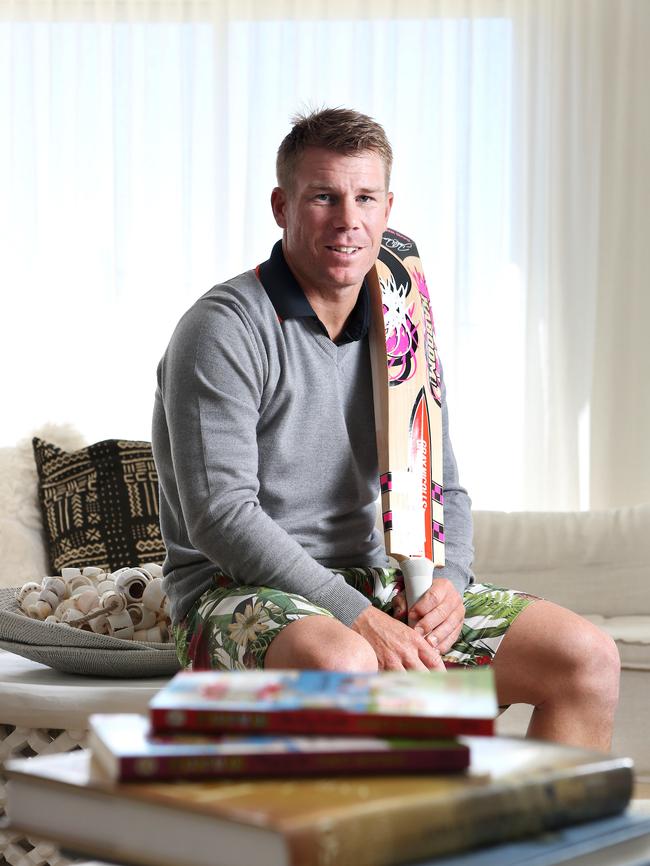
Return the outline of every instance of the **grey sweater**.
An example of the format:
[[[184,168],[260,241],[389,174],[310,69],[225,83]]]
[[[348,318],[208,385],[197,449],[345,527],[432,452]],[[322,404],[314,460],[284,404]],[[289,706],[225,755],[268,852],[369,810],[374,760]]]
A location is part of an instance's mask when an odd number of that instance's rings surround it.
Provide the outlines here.
[[[337,567],[388,565],[381,533],[375,528],[378,475],[368,337],[340,345],[333,344],[315,317],[281,319],[254,270],[208,290],[181,319],[159,366],[152,433],[154,454],[160,481],[160,522],[168,553],[163,570],[174,622],[179,622],[211,584],[216,571],[227,574],[240,584],[270,586],[305,596],[349,625],[370,602],[337,573]],[[446,552],[447,565],[435,575],[449,578],[461,593],[471,580],[472,532],[469,497],[460,484],[449,436],[443,385],[443,432]]]

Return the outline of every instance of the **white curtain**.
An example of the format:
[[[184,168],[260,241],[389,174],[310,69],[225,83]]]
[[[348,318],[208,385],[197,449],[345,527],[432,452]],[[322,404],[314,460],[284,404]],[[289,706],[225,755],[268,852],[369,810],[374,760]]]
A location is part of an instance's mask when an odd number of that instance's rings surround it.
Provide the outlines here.
[[[184,0],[0,0],[0,284],[1,444],[10,444],[45,421],[73,421],[90,440],[112,437],[148,438],[157,362],[183,309],[212,285],[265,259],[278,233],[267,202],[274,183],[274,153],[296,110],[327,104],[357,107],[382,121],[395,148],[393,226],[417,239],[432,292],[449,397],[453,439],[464,482],[478,508],[519,509],[604,507],[650,501],[650,341],[646,336],[650,321],[650,99],[650,3],[644,0],[490,0],[313,2]]]

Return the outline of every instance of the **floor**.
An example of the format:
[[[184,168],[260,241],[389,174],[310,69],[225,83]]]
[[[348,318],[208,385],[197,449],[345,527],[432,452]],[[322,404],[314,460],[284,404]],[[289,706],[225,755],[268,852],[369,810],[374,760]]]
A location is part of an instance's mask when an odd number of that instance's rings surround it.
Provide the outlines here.
[[[636,782],[633,794],[634,799],[646,799],[650,800],[650,782]]]

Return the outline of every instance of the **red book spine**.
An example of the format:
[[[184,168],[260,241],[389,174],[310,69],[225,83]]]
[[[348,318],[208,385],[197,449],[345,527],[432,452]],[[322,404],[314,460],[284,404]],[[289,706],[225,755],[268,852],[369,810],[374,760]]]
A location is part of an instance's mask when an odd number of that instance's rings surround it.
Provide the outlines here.
[[[365,774],[454,772],[466,769],[469,765],[469,749],[459,744],[456,748],[428,749],[406,752],[398,750],[363,752],[347,752],[325,753],[294,752],[260,755],[194,756],[142,758],[130,757],[119,759],[118,781],[159,780],[181,778],[187,779],[278,776],[293,777],[323,774]]]
[[[454,718],[436,718],[413,716],[388,716],[353,714],[323,710],[303,710],[263,712],[249,711],[215,711],[208,709],[167,709],[158,707],[150,709],[150,719],[153,732],[159,733],[183,730],[187,731],[228,733],[235,732],[320,734],[325,735],[371,735],[388,737],[446,738],[462,735],[492,735],[494,731],[494,719]]]

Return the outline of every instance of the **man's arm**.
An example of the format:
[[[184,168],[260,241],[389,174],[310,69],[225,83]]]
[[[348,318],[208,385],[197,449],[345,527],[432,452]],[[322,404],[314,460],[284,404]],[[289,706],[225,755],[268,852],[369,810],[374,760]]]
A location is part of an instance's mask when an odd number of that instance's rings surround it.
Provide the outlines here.
[[[241,584],[274,586],[307,597],[349,625],[370,602],[346,582],[343,577],[320,565],[259,506],[257,427],[264,401],[273,398],[264,390],[269,371],[263,342],[244,309],[225,292],[207,295],[180,321],[160,369],[160,383],[171,465],[161,470],[161,484],[164,490],[165,476],[177,487],[180,504],[179,524],[185,526],[189,545]]]
[[[442,404],[442,431],[443,465],[445,552],[445,567],[434,570],[434,579],[447,578],[461,596],[473,578],[471,567],[474,555],[471,501],[466,489],[460,485],[458,468],[449,433],[449,421],[444,378],[441,382]]]

